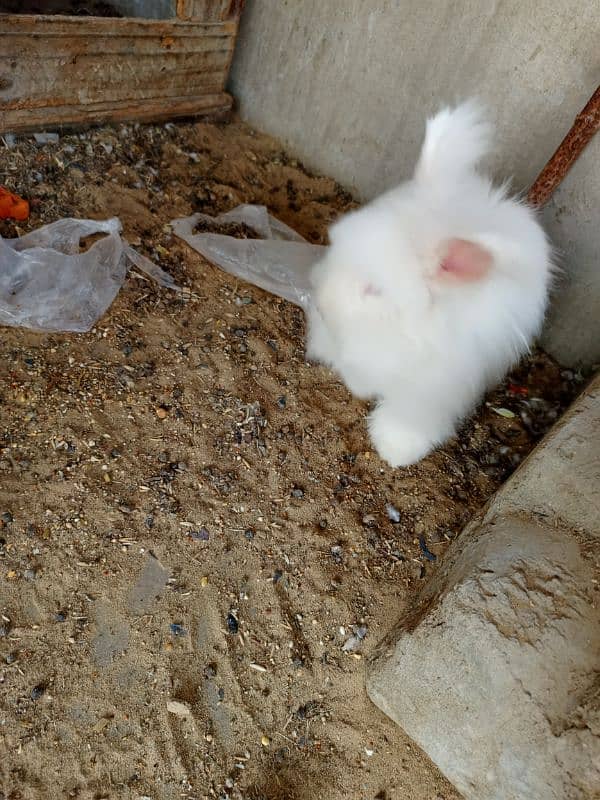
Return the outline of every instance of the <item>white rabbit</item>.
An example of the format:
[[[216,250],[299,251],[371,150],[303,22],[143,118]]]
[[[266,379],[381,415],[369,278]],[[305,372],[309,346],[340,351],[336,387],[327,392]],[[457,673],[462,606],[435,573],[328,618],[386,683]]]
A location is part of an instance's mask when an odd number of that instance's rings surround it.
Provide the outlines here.
[[[496,384],[528,348],[543,320],[553,268],[550,247],[532,209],[512,198],[476,171],[476,164],[489,149],[491,130],[475,103],[468,102],[452,110],[446,109],[428,121],[424,144],[413,179],[338,221],[330,230],[331,247],[312,271],[313,303],[308,312],[308,357],[329,364],[358,398],[376,398],[377,404],[368,421],[375,450],[393,467],[415,463],[454,434],[457,424],[470,413],[486,389]]]

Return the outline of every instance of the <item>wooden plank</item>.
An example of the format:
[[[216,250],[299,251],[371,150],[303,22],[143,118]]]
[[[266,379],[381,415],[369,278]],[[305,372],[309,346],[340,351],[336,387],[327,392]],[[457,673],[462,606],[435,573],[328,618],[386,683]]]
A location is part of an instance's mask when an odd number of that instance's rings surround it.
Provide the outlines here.
[[[76,60],[65,60],[60,57],[44,59],[42,70],[38,60],[20,63],[10,83],[6,80],[0,94],[0,106],[2,110],[43,104],[45,98],[65,96],[78,92],[80,99],[85,91],[85,102],[93,102],[112,97],[127,96],[145,97],[152,93],[156,95],[183,94],[190,91],[197,94],[206,87],[216,87],[220,92],[224,87],[229,55],[227,51],[214,52],[177,56],[170,55],[157,59],[151,56],[124,56],[118,59],[106,59],[99,70],[97,57],[84,55]],[[0,57],[0,74],[3,61]]]
[[[51,125],[55,127],[71,126],[75,127],[127,121],[158,121],[180,117],[203,116],[222,118],[232,109],[232,98],[226,92],[195,97],[169,98],[167,103],[163,97],[157,100],[129,101],[125,103],[114,103],[110,101],[97,104],[69,106],[62,105],[52,109],[52,120],[49,122],[47,109],[29,109],[25,116],[19,111],[8,111],[0,120],[0,131],[23,132],[39,129]]]
[[[147,36],[156,37],[173,35],[179,37],[191,36],[195,37],[207,35],[226,37],[234,36],[237,30],[237,23],[231,20],[209,21],[196,20],[192,23],[181,20],[156,20],[137,18],[76,17],[44,15],[19,15],[1,14],[0,19],[0,32],[4,37],[15,33],[48,37],[68,37],[85,34],[86,37],[109,36],[117,35],[137,37]]]
[[[176,115],[198,112],[180,110],[192,107],[202,109],[202,95],[212,96],[209,106],[229,107],[230,102],[223,93],[234,48],[236,24],[229,21],[213,23],[107,18],[76,18],[49,16],[0,16],[0,131],[20,130],[37,126],[89,120],[92,113],[100,113],[103,119],[125,119],[129,109],[132,119],[148,119],[169,116],[170,107],[177,108]],[[114,115],[108,113],[112,104]]]

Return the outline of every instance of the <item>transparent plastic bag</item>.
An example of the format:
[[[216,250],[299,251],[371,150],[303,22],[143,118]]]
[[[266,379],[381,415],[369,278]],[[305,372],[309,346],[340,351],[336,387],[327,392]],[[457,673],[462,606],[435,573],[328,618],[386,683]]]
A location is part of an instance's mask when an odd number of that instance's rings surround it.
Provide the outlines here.
[[[201,214],[175,220],[171,224],[174,233],[210,261],[229,273],[306,309],[310,302],[310,290],[309,275],[311,267],[321,258],[326,250],[323,246],[310,244],[291,228],[270,215],[264,206],[241,205],[230,211],[215,218]],[[228,222],[248,225],[263,239],[240,239],[219,233],[203,232],[193,233],[198,223],[219,224]]]
[[[25,327],[41,331],[60,331],[85,332],[92,328],[113,301],[126,277],[128,262],[132,263],[162,285],[174,289],[179,288],[162,269],[135,251],[120,237],[121,223],[117,218],[101,221],[71,219],[67,217],[16,239],[0,239],[0,324]],[[80,242],[82,238],[101,233],[107,234],[91,245],[87,251],[80,253]]]

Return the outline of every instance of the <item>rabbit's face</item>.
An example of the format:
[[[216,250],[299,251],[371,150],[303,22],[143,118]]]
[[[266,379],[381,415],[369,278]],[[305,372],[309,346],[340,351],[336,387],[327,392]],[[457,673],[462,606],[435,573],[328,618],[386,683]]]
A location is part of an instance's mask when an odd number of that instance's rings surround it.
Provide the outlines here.
[[[315,304],[333,337],[342,342],[366,336],[373,327],[386,328],[402,319],[406,322],[415,316],[425,314],[431,298],[427,277],[427,258],[418,252],[417,243],[412,241],[386,210],[365,207],[360,211],[352,213],[333,226],[330,233],[331,245],[325,257],[313,270],[312,277]]]
[[[456,316],[458,305],[465,299],[473,300],[473,293],[489,279],[493,263],[491,252],[479,240],[457,236],[470,228],[459,224],[452,213],[441,214],[435,202],[424,197],[418,186],[411,182],[340,220],[330,231],[331,246],[323,260],[314,267],[312,275],[314,303],[342,361],[370,365],[376,353],[378,361],[391,369],[407,348],[412,352],[420,352],[444,327],[448,314]]]

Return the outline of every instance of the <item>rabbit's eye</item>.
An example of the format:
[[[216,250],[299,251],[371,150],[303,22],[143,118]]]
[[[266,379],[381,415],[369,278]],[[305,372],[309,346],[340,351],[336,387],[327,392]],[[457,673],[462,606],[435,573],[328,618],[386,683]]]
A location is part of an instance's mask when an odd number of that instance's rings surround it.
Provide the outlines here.
[[[362,295],[365,297],[371,296],[372,297],[376,297],[381,296],[381,290],[377,288],[374,284],[368,283],[363,287],[362,291]]]

